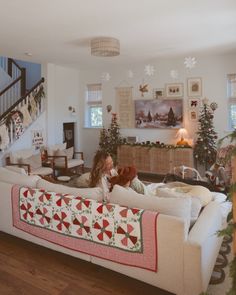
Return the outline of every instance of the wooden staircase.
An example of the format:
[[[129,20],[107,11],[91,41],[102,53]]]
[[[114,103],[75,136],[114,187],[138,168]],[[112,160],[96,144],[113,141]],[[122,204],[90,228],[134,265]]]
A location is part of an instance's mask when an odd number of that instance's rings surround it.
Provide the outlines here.
[[[19,67],[13,59],[9,58],[0,58],[0,66],[13,80],[4,89],[0,91],[0,153],[4,152],[10,148],[10,147],[26,130],[40,115],[44,111],[45,105],[44,99],[45,95],[43,86],[44,78],[42,78],[28,91],[26,91],[26,73],[24,68]]]

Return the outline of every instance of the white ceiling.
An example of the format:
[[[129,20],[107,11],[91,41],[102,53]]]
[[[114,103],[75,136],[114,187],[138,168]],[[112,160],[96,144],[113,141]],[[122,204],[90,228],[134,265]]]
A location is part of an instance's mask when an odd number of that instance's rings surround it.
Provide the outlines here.
[[[0,55],[10,56],[19,59],[43,63],[48,62],[81,68],[94,68],[111,65],[116,66],[150,61],[155,59],[179,56],[192,56],[205,53],[221,53],[236,52],[236,0],[66,0],[0,0]],[[108,58],[92,57],[90,53],[90,39],[99,36],[110,36],[120,39],[121,51],[120,56]],[[25,52],[32,52],[32,57],[26,56]]]

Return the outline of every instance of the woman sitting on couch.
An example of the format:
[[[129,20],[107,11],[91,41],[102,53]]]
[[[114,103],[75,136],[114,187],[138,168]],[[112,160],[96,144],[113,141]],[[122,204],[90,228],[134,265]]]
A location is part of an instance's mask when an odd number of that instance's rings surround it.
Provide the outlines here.
[[[109,181],[110,178],[117,175],[117,171],[113,168],[113,162],[112,158],[109,153],[102,151],[97,151],[94,157],[92,169],[90,173],[89,183],[89,187],[100,187],[103,189],[104,197],[106,198],[107,193],[109,192],[111,187],[111,183]]]

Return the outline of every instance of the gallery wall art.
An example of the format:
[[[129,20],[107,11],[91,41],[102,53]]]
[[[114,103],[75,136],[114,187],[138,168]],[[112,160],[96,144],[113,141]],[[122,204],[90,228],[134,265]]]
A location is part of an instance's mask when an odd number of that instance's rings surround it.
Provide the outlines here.
[[[183,99],[162,99],[161,101],[157,100],[135,100],[135,127],[138,128],[181,128],[183,124]]]

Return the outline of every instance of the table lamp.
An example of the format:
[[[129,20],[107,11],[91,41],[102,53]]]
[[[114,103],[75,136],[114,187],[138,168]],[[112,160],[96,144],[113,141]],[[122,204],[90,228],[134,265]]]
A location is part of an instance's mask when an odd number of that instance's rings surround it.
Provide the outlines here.
[[[187,140],[185,139],[188,138],[188,133],[186,129],[184,128],[180,128],[177,133],[176,136],[179,139],[177,143],[176,144],[176,145],[183,146],[189,146],[189,144]]]

